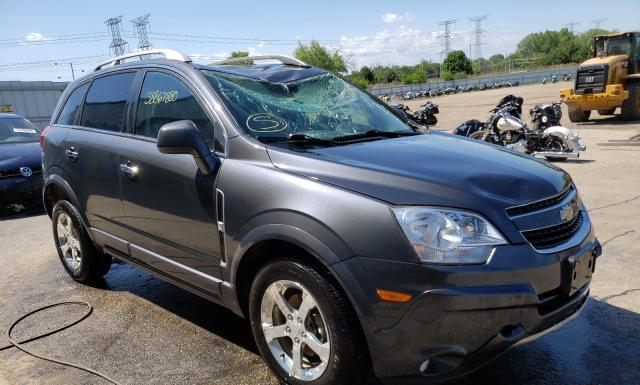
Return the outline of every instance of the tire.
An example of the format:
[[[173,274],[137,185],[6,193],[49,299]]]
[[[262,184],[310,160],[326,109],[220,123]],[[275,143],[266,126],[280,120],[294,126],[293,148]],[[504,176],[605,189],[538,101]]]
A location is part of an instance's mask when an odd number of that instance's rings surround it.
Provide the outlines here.
[[[628,92],[628,97],[623,103],[621,110],[621,118],[624,120],[640,120],[640,82],[629,82],[625,87]]]
[[[588,121],[591,113],[591,111],[584,111],[578,108],[574,107],[570,107],[569,106],[568,111],[569,118],[571,122],[584,122]]]
[[[474,132],[469,135],[469,138],[479,140],[483,140],[483,137],[485,133],[485,130],[479,130]]]
[[[109,270],[111,265],[111,258],[98,251],[87,233],[84,223],[80,214],[76,208],[69,202],[65,200],[61,200],[56,203],[52,211],[52,226],[54,239],[59,258],[68,274],[76,281],[83,283],[90,283],[95,281],[106,274]]]
[[[252,285],[249,300],[249,310],[252,329],[256,343],[263,358],[271,370],[282,383],[294,385],[310,384],[317,385],[342,385],[363,383],[370,373],[366,348],[357,317],[347,300],[334,284],[317,271],[299,262],[292,260],[279,260],[265,266],[257,275]],[[294,363],[292,358],[297,349],[301,352],[302,360],[308,367],[297,371],[293,371]],[[311,306],[304,316],[297,313],[305,302]],[[270,335],[269,342],[265,336],[265,330]]]
[[[609,116],[614,115],[616,108],[611,108],[613,109],[601,109],[597,110],[599,115],[604,116]]]

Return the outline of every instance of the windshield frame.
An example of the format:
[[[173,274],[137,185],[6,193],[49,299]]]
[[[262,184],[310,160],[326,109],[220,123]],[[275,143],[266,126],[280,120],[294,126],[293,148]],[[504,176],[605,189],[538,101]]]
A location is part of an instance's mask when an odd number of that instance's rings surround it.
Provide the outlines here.
[[[347,79],[339,75],[327,72],[305,77],[282,83],[272,82],[256,77],[222,71],[210,68],[199,68],[199,71],[221,103],[231,119],[236,123],[241,132],[259,140],[260,137],[268,137],[273,140],[274,135],[265,131],[263,135],[249,128],[243,121],[247,112],[240,112],[234,109],[232,100],[219,88],[219,84],[214,84],[217,78],[234,84],[238,88],[239,92],[252,91],[251,88],[244,87],[240,84],[233,81],[234,78],[266,85],[264,90],[259,90],[258,96],[272,97],[278,101],[278,93],[269,92],[268,88],[274,86],[290,87],[295,86],[327,77],[328,81],[338,81],[344,83],[344,87],[348,87],[347,92],[353,92],[351,96],[366,104],[350,112],[350,116],[358,112],[362,112],[362,116],[370,116],[372,112],[371,108],[375,105],[375,111],[380,108],[389,119],[397,120],[399,130],[388,129],[388,133],[411,133],[416,131],[416,127],[412,126],[410,121],[404,114],[380,100],[367,91],[358,87]],[[283,139],[295,135],[303,135],[311,131],[315,131],[313,122],[296,128],[287,135],[282,135]],[[258,106],[261,99],[255,98],[246,105],[251,113],[251,104]],[[355,134],[364,134],[366,130],[362,129],[358,132],[354,126],[363,126],[363,124],[353,123]],[[345,135],[334,131],[339,135],[332,137],[317,136],[316,139],[332,139]],[[306,110],[298,112],[305,116],[314,113]],[[280,144],[287,141],[276,141],[270,140],[269,144]],[[287,109],[287,103],[283,103],[282,108]],[[257,113],[262,111],[256,109]],[[253,113],[248,116],[257,114]]]
[[[35,126],[35,125],[25,118],[21,116],[11,116],[9,117],[0,117],[0,122],[4,120],[20,120],[25,123],[26,123],[27,127],[21,127],[15,126],[11,128],[22,128],[31,129],[35,130],[35,134],[36,136],[34,140],[30,140],[8,141],[0,140],[0,145],[5,145],[25,143],[35,143],[39,142],[39,138],[42,131]]]
[[[633,47],[633,35],[621,34],[623,35],[604,36],[600,36],[595,38],[593,43],[594,57],[600,57],[598,56],[606,57],[620,55],[627,55],[628,57],[632,57],[631,53],[635,47]],[[622,54],[617,53],[613,55],[610,50],[610,42],[613,40],[615,43],[624,42],[628,44],[628,48],[626,52]],[[598,50],[598,42],[602,42],[603,46],[603,50],[601,51]]]

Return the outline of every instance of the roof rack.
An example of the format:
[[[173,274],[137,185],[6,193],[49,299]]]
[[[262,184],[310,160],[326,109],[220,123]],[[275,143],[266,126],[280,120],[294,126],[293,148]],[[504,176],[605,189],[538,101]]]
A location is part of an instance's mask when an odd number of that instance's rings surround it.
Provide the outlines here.
[[[122,61],[129,58],[138,57],[142,58],[142,57],[155,54],[160,54],[164,55],[165,59],[176,60],[186,62],[191,62],[192,60],[189,55],[183,53],[176,50],[170,49],[151,49],[149,50],[145,50],[137,51],[129,53],[109,59],[101,63],[94,67],[93,72],[97,71],[110,64],[116,65],[121,64]]]
[[[224,65],[236,63],[241,62],[259,60],[279,60],[282,64],[287,65],[303,67],[311,67],[307,64],[298,59],[287,56],[279,55],[260,55],[258,56],[251,56],[232,58],[212,63],[212,65]]]

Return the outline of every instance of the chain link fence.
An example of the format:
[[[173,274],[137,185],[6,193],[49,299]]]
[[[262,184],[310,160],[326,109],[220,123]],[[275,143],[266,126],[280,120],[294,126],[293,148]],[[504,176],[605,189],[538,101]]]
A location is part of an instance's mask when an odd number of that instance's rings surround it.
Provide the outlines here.
[[[521,85],[526,84],[541,83],[544,78],[550,83],[552,76],[557,76],[558,80],[562,80],[565,74],[570,74],[574,80],[577,67],[567,67],[565,68],[554,69],[539,71],[510,73],[510,74],[486,76],[473,78],[447,81],[437,81],[419,84],[393,86],[373,88],[369,89],[372,94],[377,96],[404,93],[411,91],[418,91],[442,88],[442,89],[461,86],[462,87],[486,84],[488,85],[495,82],[513,82],[518,81]]]

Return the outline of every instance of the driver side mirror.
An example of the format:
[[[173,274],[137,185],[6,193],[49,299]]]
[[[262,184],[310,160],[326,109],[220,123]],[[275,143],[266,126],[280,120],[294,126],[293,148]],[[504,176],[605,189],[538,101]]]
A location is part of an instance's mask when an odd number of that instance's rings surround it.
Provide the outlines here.
[[[163,125],[158,132],[157,143],[157,147],[160,152],[167,154],[191,154],[193,157],[201,173],[206,175],[210,174],[216,170],[220,162],[218,158],[213,155],[194,123],[190,120],[180,120]]]

